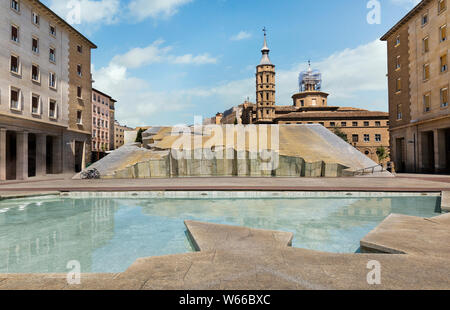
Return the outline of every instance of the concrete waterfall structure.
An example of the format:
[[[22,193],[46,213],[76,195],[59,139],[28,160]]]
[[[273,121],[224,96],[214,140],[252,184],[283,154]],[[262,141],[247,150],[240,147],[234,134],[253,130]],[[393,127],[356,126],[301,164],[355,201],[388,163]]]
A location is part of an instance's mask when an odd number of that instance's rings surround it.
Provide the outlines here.
[[[381,167],[321,125],[280,125],[220,126],[215,125],[203,127],[214,133],[208,133],[208,130],[200,131],[196,127],[184,128],[189,131],[181,134],[171,127],[154,127],[143,133],[144,148],[134,144],[125,145],[91,166],[99,171],[102,178],[121,178],[125,179],[150,178],[229,176],[252,177],[335,177],[352,175],[366,168],[373,168],[369,172],[381,176],[392,176],[387,172],[383,172]],[[258,149],[262,144],[262,140],[269,145],[265,156]],[[270,128],[269,135],[273,134],[272,138],[264,138],[265,130]],[[244,145],[240,147],[237,140],[243,141]],[[195,147],[196,138],[201,143]]]

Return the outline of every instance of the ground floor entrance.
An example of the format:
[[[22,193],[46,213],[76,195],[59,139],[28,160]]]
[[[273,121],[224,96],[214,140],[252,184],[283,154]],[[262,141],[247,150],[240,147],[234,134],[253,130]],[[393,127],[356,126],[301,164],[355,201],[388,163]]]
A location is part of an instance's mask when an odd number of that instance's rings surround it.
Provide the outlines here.
[[[5,180],[23,180],[30,177],[43,176],[50,174],[54,174],[62,172],[58,165],[62,162],[60,149],[61,151],[62,136],[53,136],[40,132],[22,131],[4,128],[0,128],[0,181]]]
[[[401,173],[414,173],[437,174],[450,174],[450,116],[437,120],[429,121],[425,121],[416,125],[390,129],[391,141],[391,152],[392,158],[395,164],[395,171]]]

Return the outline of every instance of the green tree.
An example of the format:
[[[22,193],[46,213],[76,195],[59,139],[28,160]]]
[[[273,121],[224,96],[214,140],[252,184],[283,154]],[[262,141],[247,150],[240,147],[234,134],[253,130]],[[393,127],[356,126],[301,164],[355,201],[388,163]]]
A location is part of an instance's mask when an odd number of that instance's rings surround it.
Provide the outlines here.
[[[142,134],[144,131],[141,127],[138,132],[137,135],[135,142],[140,143],[142,144],[143,142],[142,138]]]
[[[381,162],[385,160],[385,159],[389,157],[389,155],[385,147],[382,146],[377,148],[377,153],[376,151],[378,158],[379,162]]]
[[[347,135],[339,129],[337,128],[335,129],[333,130],[335,131],[333,131],[335,135],[336,135],[342,139],[346,142],[349,143]]]

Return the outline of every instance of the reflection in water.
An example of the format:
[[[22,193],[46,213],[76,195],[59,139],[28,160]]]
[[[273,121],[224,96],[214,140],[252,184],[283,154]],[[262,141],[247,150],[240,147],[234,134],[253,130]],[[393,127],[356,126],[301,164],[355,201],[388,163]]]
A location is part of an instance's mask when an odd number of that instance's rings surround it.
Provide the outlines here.
[[[81,264],[83,272],[90,272],[92,262],[91,255],[92,251],[107,244],[114,234],[114,212],[117,204],[113,201],[99,200],[66,200],[55,199],[42,202],[22,202],[16,207],[11,207],[8,211],[0,215],[0,273],[36,273],[67,272],[66,265],[69,260],[78,260]]]
[[[69,260],[79,260],[82,272],[122,272],[138,258],[188,252],[192,250],[185,235],[184,220],[194,220],[293,232],[295,237],[293,246],[331,252],[356,252],[361,239],[391,213],[430,217],[434,216],[438,197],[397,197],[393,198],[315,198],[293,199],[86,199],[8,200],[0,203],[0,273],[30,273],[67,272],[66,265]]]

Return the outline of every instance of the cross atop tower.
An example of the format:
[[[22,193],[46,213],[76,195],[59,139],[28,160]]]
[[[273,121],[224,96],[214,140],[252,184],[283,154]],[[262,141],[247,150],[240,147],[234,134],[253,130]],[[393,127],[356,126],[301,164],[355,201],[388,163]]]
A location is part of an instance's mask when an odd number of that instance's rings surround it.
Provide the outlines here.
[[[264,36],[266,36],[266,31],[267,33],[266,27],[263,28]]]

